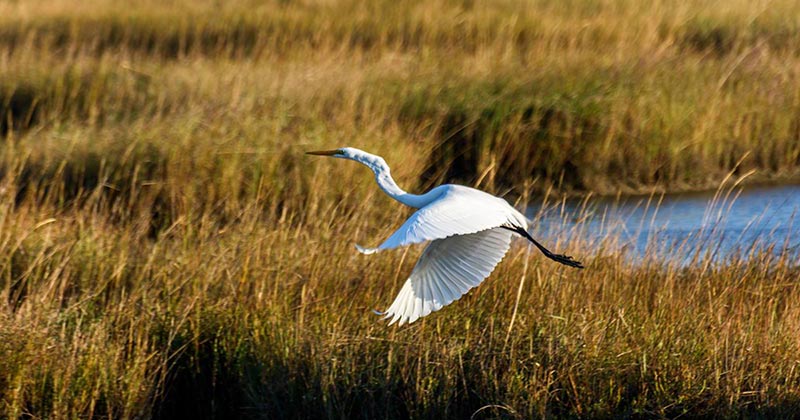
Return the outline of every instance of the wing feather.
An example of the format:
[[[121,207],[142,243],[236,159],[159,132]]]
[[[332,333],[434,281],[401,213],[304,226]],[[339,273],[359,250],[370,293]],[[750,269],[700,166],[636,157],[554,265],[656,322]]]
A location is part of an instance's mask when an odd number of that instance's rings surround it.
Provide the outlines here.
[[[434,300],[434,305],[433,310],[437,311],[442,308],[442,301],[449,299],[453,299],[452,296],[458,296],[462,294],[456,295],[447,288],[446,282],[439,282],[433,281],[430,282],[433,287],[436,300]],[[441,270],[437,263],[435,270]]]
[[[464,283],[457,277],[455,277],[451,274],[452,268],[437,261],[432,267],[434,271],[440,273],[443,278],[442,281],[436,282],[436,283],[447,292],[440,294],[441,302],[450,302],[455,300],[462,295],[468,290]]]
[[[356,245],[357,249],[362,253],[369,254],[382,250],[391,249],[417,243],[441,239],[456,235],[467,235],[506,225],[514,225],[527,228],[527,220],[505,200],[479,190],[461,186],[447,185],[439,197],[429,204],[413,213],[392,235],[376,248],[366,248]]]
[[[408,279],[402,287],[395,300],[384,313],[386,319],[391,318],[390,324],[401,324],[410,323],[435,311],[456,300],[483,281],[503,258],[509,248],[512,232],[501,228],[494,228],[470,234],[451,236],[433,241],[427,246]]]

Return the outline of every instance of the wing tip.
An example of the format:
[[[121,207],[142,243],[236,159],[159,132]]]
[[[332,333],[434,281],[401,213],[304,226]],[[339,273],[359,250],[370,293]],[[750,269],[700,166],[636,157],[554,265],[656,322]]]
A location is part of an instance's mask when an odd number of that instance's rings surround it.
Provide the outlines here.
[[[373,309],[372,311],[375,315],[383,317],[379,321],[389,321],[387,325],[391,326],[396,324],[398,327],[407,324],[411,324],[418,319],[412,319],[412,317],[407,314],[402,314],[398,313],[388,310],[383,312]]]
[[[356,243],[357,244],[354,244],[356,249],[361,253],[365,255],[370,255],[375,253],[379,251],[379,248],[367,248],[360,245]]]

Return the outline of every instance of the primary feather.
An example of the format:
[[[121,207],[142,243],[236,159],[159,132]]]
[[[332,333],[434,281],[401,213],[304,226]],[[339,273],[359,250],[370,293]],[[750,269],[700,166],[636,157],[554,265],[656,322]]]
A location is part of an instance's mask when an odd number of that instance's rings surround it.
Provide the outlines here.
[[[391,305],[384,313],[386,318],[391,318],[390,325],[398,321],[400,325],[413,322],[431,313],[456,300],[473,288],[479,285],[494,269],[503,258],[509,248],[512,232],[501,228],[495,228],[473,233],[452,236],[435,240],[428,244],[397,297]]]

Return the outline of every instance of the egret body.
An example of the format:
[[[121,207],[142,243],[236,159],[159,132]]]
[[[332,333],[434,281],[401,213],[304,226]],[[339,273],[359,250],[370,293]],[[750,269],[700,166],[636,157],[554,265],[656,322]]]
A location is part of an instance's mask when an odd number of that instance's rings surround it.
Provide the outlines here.
[[[582,264],[568,256],[552,253],[529,235],[527,219],[504,199],[470,187],[448,184],[435,187],[423,195],[410,194],[397,186],[384,159],[355,148],[347,147],[333,150],[308,152],[308,154],[348,159],[361,163],[373,171],[378,185],[386,194],[403,204],[417,209],[398,230],[376,248],[355,247],[361,252],[367,254],[423,242],[429,242],[395,300],[383,314],[391,323],[411,323],[454,301],[487,278],[509,250],[511,237],[518,234],[533,243],[546,257],[572,267],[583,268]]]

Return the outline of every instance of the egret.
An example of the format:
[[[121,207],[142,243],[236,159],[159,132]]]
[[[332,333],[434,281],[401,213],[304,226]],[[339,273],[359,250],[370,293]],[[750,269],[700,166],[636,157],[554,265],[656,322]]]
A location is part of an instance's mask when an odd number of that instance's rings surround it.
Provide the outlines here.
[[[421,195],[410,194],[398,187],[390,173],[390,169],[382,157],[351,147],[346,147],[333,150],[311,151],[306,154],[348,159],[363,164],[373,171],[377,184],[387,195],[403,204],[418,209],[392,235],[376,248],[366,248],[356,244],[358,251],[368,254],[424,242],[429,242],[394,301],[386,311],[377,313],[392,321],[388,325],[411,323],[455,301],[488,277],[507,252],[513,235],[524,237],[539,249],[546,257],[571,267],[583,268],[582,264],[569,256],[552,253],[529,234],[527,219],[505,200],[482,191],[461,185],[447,184],[436,187]]]

